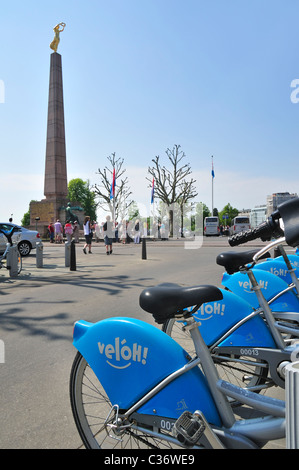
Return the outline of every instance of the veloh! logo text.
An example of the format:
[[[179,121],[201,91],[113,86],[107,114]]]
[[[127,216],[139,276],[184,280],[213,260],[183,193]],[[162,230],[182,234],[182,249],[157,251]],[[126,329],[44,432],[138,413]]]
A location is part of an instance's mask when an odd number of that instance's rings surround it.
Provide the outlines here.
[[[238,281],[239,286],[245,291],[245,292],[254,294],[255,293],[253,289],[252,290],[252,285],[250,281]],[[260,280],[258,283],[261,288],[262,289],[266,290],[268,287],[268,281]]]
[[[124,369],[130,366],[132,362],[137,362],[145,365],[148,352],[148,348],[134,343],[131,347],[126,344],[128,340],[124,339],[121,342],[119,337],[114,339],[114,344],[106,344],[99,342],[98,346],[100,354],[104,354],[107,360],[106,362],[111,366],[118,369]]]
[[[197,313],[193,316],[195,316],[197,320],[201,321],[202,320],[208,320],[217,315],[223,316],[225,313],[225,304],[222,304],[217,302],[214,302],[210,303],[202,304],[200,308]]]

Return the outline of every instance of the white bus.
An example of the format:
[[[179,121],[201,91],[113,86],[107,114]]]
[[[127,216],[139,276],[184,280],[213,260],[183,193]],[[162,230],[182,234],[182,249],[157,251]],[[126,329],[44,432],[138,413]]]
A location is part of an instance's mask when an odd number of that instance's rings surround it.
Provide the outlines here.
[[[230,235],[233,235],[246,230],[250,229],[250,222],[249,217],[243,216],[238,216],[233,219],[230,230]]]
[[[204,235],[207,236],[219,236],[220,234],[219,222],[219,218],[215,216],[211,216],[209,217],[205,217],[204,222]]]

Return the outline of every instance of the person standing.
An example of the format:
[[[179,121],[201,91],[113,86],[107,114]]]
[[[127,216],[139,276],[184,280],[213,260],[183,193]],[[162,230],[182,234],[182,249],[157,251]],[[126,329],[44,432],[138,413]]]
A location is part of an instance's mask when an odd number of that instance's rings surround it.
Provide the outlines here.
[[[119,228],[120,240],[122,244],[124,244],[126,243],[127,231],[127,226],[126,221],[127,220],[123,219],[122,223],[121,223]]]
[[[110,219],[110,218],[109,214],[106,218],[106,222],[105,222],[103,227],[104,235],[104,241],[106,249],[106,253],[107,255],[112,254],[112,250],[113,232],[113,225]]]
[[[50,223],[48,227],[49,235],[50,239],[50,243],[54,243],[54,228],[53,223]]]
[[[67,241],[68,242],[70,243],[72,238],[73,230],[72,224],[71,224],[69,220],[67,220],[65,225],[64,228],[65,233]]]
[[[62,243],[63,233],[63,229],[59,219],[58,218],[54,225],[55,233],[55,242],[58,243]]]
[[[84,220],[83,226],[85,239],[85,244],[83,248],[83,251],[86,255],[86,248],[88,248],[88,253],[92,254],[91,250],[92,236],[92,227],[91,223],[90,218],[89,216],[86,216]]]
[[[79,226],[77,221],[75,221],[73,227],[73,234],[75,243],[79,243]]]
[[[134,242],[135,244],[139,244],[140,242],[140,224],[138,219],[137,219],[135,224],[134,231]]]

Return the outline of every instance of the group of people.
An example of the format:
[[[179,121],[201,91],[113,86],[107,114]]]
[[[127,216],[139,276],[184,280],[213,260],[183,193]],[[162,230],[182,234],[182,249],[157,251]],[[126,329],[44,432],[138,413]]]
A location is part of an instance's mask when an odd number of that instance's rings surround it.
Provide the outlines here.
[[[79,225],[77,221],[71,223],[68,219],[63,227],[59,219],[57,219],[55,223],[50,223],[48,227],[50,243],[62,243],[64,233],[68,242],[71,242],[73,236],[75,241],[77,244],[79,241]]]
[[[88,253],[92,254],[91,247],[93,235],[93,232],[96,228],[95,223],[91,221],[89,216],[86,216],[84,220],[83,227],[84,232],[85,242],[83,249],[83,253],[87,254],[87,250],[88,248]],[[113,236],[113,224],[109,215],[106,217],[106,221],[103,226],[104,237],[104,241],[106,250],[106,254],[109,255],[113,252],[112,248]]]
[[[134,221],[133,226],[131,222],[132,221],[128,221],[124,220],[119,224],[117,226],[117,232],[116,240],[121,242],[123,244],[127,243],[131,238],[130,234],[131,235],[133,236],[135,244],[139,244],[141,240],[141,225],[139,219],[138,219]]]
[[[109,255],[113,253],[112,245],[114,240],[124,244],[128,241],[129,232],[133,229],[134,235],[134,243],[136,244],[140,243],[141,232],[141,228],[139,220],[134,221],[134,227],[131,227],[128,221],[124,220],[120,223],[113,223],[110,216],[108,215],[105,222],[99,227],[96,222],[91,220],[90,216],[86,216],[83,223],[83,229],[85,241],[83,249],[84,254],[91,254],[92,240],[95,232],[97,238],[103,237],[106,251],[106,254]],[[74,236],[74,242],[79,242],[79,225],[77,221],[71,223],[68,219],[63,227],[61,223],[59,219],[54,223],[50,223],[48,227],[50,243],[63,243],[63,236],[65,235],[67,241],[70,242]]]

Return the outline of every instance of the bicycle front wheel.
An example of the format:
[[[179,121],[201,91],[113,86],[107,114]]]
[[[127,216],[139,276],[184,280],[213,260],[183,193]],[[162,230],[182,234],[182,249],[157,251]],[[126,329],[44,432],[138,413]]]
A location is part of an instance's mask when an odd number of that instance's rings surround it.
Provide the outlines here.
[[[105,391],[100,382],[82,355],[78,352],[74,360],[71,372],[70,381],[70,397],[72,410],[76,426],[83,443],[87,449],[111,449],[124,448],[133,449],[160,448],[165,449],[179,446],[167,440],[167,435],[161,437],[151,436],[144,430],[138,430],[138,424],[124,429],[120,432],[115,430],[110,426],[116,419],[115,411]]]

